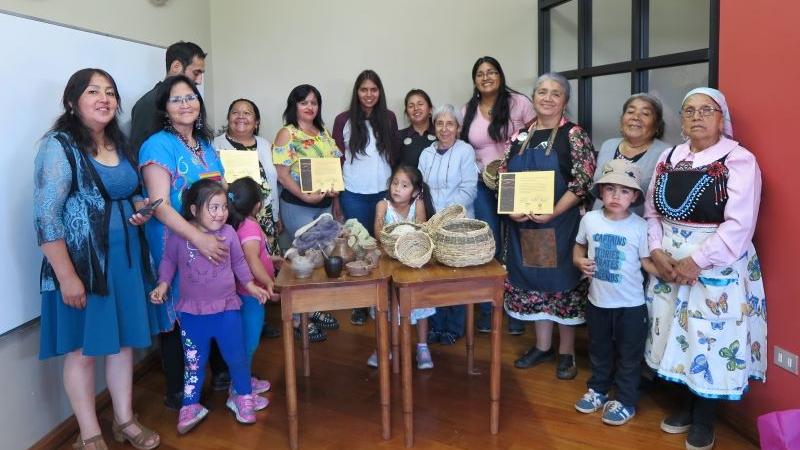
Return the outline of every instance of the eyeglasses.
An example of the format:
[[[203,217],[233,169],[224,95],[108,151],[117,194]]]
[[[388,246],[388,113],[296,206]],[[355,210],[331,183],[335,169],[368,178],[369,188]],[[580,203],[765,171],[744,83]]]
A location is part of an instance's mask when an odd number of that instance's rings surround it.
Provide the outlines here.
[[[485,72],[478,72],[475,74],[475,78],[480,78],[478,79],[487,78],[493,78],[499,75],[499,72],[495,70],[489,70]]]
[[[715,112],[722,112],[722,109],[715,108],[708,106],[704,106],[698,109],[692,108],[686,108],[681,110],[681,115],[686,118],[690,119],[694,117],[696,112],[699,112],[701,117],[709,117]]]
[[[184,96],[173,96],[168,98],[168,103],[175,105],[180,104],[187,103],[199,100],[199,96],[193,94],[189,94]]]

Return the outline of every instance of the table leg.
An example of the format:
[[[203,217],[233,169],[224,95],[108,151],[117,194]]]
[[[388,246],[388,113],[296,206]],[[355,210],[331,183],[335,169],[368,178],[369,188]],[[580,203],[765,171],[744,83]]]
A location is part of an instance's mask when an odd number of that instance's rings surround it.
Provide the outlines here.
[[[296,450],[298,447],[298,429],[297,406],[297,392],[295,367],[293,326],[291,316],[287,319],[283,318],[283,338],[285,362],[285,378],[286,390],[287,412],[289,435],[289,444],[291,449]]]
[[[467,371],[469,375],[477,374],[474,369],[474,304],[466,304],[466,341],[467,363]]]
[[[402,343],[401,347],[402,361],[402,389],[403,403],[404,425],[405,447],[413,447],[413,397],[412,374],[412,363],[411,356],[412,352],[411,343],[411,328],[409,318],[402,315],[402,312],[400,317],[401,325],[401,339]]]
[[[308,313],[301,313],[301,321],[300,328],[301,326],[302,345],[303,375],[306,377],[310,377],[310,357],[309,346],[308,323]]]
[[[399,328],[399,303],[398,292],[396,288],[392,287],[390,289],[392,294],[391,301],[389,305],[389,317],[391,332],[391,350],[393,355],[392,360],[392,372],[395,374],[400,374]]]
[[[389,333],[387,319],[387,311],[378,311],[376,315],[376,333],[378,341],[378,345],[377,349],[379,358],[379,363],[378,368],[379,374],[381,405],[382,427],[382,436],[384,440],[389,440],[391,436],[390,407],[390,381],[388,351],[389,351],[388,338]],[[385,285],[379,292],[382,291],[384,296],[387,294]],[[397,354],[394,358],[397,359]]]
[[[502,305],[503,287],[502,282],[497,289],[499,292],[493,302],[491,342],[490,393],[490,430],[492,434],[497,434],[499,430],[500,385],[501,357],[501,327],[503,310]]]

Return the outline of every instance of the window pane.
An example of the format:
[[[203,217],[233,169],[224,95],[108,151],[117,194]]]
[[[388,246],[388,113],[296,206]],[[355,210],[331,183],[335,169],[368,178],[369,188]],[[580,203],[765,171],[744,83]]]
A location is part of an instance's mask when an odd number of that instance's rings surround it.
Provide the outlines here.
[[[631,0],[605,0],[601,2],[594,2],[592,10],[592,65],[595,66],[630,60],[631,38]]]
[[[577,0],[573,0],[550,10],[551,44],[550,50],[551,60],[551,71],[558,71],[573,70],[577,68],[578,60],[578,13]]]
[[[578,79],[571,79],[567,81],[569,81],[571,94],[567,106],[567,117],[572,121],[576,123],[578,122]]]
[[[631,84],[630,73],[617,74],[592,78],[592,116],[591,137],[595,148],[599,150],[601,143],[610,138],[619,136],[619,122],[621,109],[624,102],[630,95]]]
[[[664,110],[664,119],[666,123],[665,136],[661,139],[669,143],[675,144],[682,143],[679,112],[683,98],[687,92],[696,87],[707,86],[708,82],[708,63],[697,64],[649,70],[649,93],[659,98],[662,102]]]
[[[655,56],[685,51],[709,48],[710,0],[651,0],[649,8],[649,56]]]

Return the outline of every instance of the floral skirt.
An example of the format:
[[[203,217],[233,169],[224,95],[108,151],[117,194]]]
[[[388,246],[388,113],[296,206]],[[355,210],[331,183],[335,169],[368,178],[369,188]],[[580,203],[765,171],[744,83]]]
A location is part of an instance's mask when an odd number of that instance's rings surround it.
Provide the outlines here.
[[[549,320],[566,325],[577,325],[585,322],[585,311],[587,299],[589,280],[584,278],[572,289],[566,291],[552,292],[544,292],[522,289],[514,286],[509,282],[505,281],[504,307],[509,316],[521,320],[529,321],[540,320]]]
[[[729,266],[709,268],[701,271],[698,282],[691,286],[664,282],[656,277],[650,277],[646,297],[650,320],[650,328],[645,351],[646,362],[664,379],[685,384],[695,393],[703,397],[739,400],[746,389],[750,378],[765,380],[767,343],[766,304],[760,265],[754,248],[751,243],[743,256]],[[716,231],[716,225],[691,225],[662,220],[663,235],[662,248],[678,260],[688,256]]]

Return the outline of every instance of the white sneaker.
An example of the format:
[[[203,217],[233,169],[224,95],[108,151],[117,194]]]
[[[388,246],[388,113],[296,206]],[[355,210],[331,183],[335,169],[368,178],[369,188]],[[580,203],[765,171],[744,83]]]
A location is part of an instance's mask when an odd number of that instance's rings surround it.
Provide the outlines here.
[[[376,349],[369,357],[367,361],[367,365],[370,367],[377,368],[378,366],[378,355]],[[392,359],[392,355],[390,351],[389,353],[389,358],[390,362]]]

